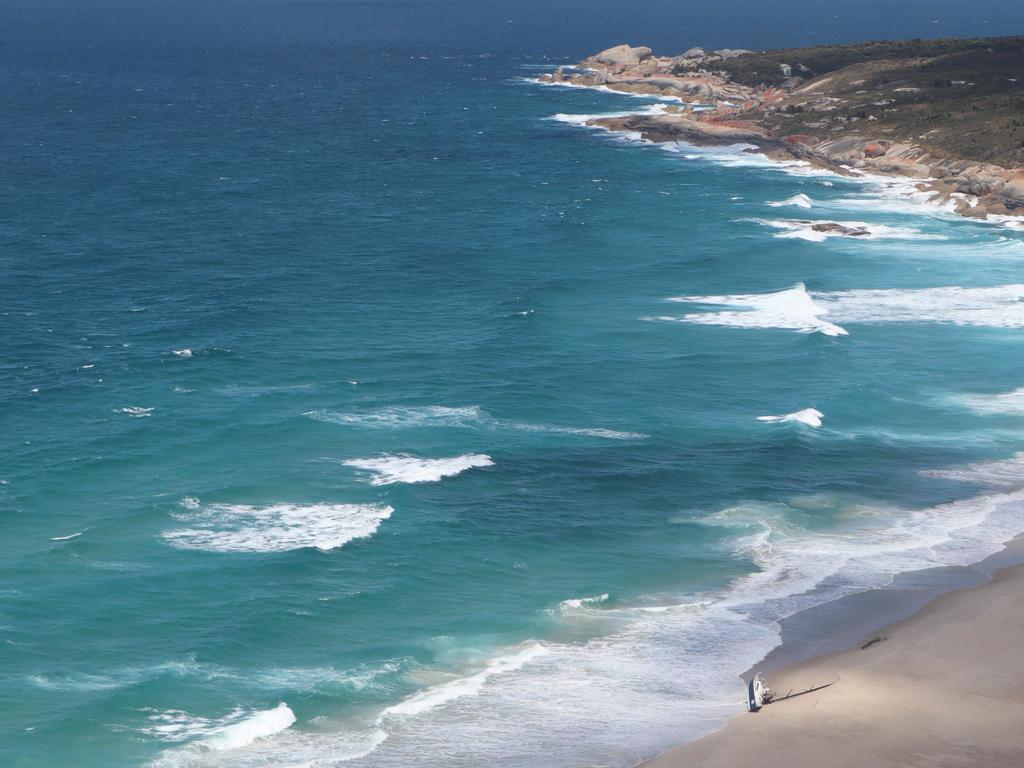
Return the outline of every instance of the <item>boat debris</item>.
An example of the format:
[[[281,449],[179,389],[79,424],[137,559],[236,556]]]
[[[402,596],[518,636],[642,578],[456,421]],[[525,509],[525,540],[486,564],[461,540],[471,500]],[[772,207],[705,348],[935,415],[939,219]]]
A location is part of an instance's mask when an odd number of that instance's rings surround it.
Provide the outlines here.
[[[749,712],[758,712],[762,707],[772,703],[777,703],[792,698],[821,690],[835,684],[836,680],[825,684],[812,686],[802,691],[795,692],[791,690],[784,696],[778,697],[767,685],[762,678],[760,673],[756,673],[747,683],[747,706]]]

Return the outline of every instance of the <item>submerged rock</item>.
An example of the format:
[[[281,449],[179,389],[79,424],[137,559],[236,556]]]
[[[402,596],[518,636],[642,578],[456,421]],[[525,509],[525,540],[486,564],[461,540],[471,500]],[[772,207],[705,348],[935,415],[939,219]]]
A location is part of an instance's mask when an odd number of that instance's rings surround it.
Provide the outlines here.
[[[835,222],[821,222],[812,224],[811,229],[817,232],[832,234],[836,234],[848,237],[862,237],[872,235],[871,231],[865,227],[853,227]]]

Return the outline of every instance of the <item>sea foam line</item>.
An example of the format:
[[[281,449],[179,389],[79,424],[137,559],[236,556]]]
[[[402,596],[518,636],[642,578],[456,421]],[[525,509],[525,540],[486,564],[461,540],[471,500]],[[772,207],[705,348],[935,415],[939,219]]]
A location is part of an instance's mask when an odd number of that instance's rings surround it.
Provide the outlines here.
[[[525,422],[495,418],[478,406],[455,407],[431,405],[427,406],[394,406],[364,411],[335,411],[326,409],[304,412],[304,416],[318,421],[369,428],[419,428],[424,427],[472,429],[496,431],[521,431],[592,437],[617,440],[636,440],[648,438],[644,433],[598,428],[569,427]]]

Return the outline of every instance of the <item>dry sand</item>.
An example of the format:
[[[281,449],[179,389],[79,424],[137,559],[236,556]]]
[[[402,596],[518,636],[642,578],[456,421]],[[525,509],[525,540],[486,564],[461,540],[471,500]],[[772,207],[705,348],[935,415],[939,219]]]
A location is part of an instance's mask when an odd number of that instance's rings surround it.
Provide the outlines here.
[[[729,721],[724,729],[644,763],[644,768],[800,768],[821,766],[825,768],[1024,768],[1024,564],[999,571],[988,585],[944,594],[910,618],[863,638],[864,644],[876,636],[886,638],[865,648],[819,657],[771,674],[766,681],[778,696],[834,681],[830,688],[768,705],[757,713],[741,715]]]

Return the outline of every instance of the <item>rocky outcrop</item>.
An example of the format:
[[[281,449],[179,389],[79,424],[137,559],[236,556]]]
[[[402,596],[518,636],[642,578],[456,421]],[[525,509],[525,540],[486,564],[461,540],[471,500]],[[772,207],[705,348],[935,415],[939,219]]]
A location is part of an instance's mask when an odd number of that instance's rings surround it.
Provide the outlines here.
[[[600,118],[590,121],[589,125],[606,128],[610,130],[636,132],[649,141],[658,142],[683,141],[703,145],[719,144],[724,145],[748,142],[757,145],[769,139],[764,131],[753,123],[734,123],[699,120],[684,114],[675,114],[670,113],[658,115],[634,115],[623,117]]]
[[[593,61],[620,71],[638,66],[642,60],[649,58],[653,52],[647,47],[634,47],[624,44],[604,50],[592,57]]]

